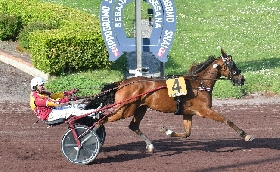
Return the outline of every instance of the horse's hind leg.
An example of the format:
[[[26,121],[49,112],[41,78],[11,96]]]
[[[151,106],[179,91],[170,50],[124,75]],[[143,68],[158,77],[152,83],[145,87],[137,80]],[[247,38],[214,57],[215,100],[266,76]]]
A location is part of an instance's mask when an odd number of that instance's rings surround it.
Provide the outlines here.
[[[130,123],[129,128],[142,138],[145,142],[146,144],[146,148],[148,152],[153,152],[154,148],[153,144],[151,142],[143,132],[139,129],[140,123],[144,116],[147,110],[147,107],[143,106],[141,106],[137,108],[134,114],[134,116],[131,122]]]
[[[165,127],[163,127],[159,130],[162,132],[166,133],[166,135],[168,135],[172,137],[181,137],[186,138],[190,136],[191,135],[192,121],[192,115],[184,115],[183,118],[183,123],[185,130],[185,132],[183,133],[177,133]]]
[[[224,123],[234,129],[239,135],[240,136],[246,140],[244,141],[252,141],[254,138],[250,135],[249,135],[241,129],[238,127],[232,122],[216,112],[211,109],[207,109],[202,112],[198,112],[201,114],[199,114],[200,116],[212,119],[216,121]]]

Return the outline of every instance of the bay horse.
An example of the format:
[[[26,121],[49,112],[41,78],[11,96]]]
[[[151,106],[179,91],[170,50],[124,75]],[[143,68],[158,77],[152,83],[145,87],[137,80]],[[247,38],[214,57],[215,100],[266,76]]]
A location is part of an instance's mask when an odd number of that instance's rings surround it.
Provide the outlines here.
[[[231,55],[227,55],[225,51],[221,49],[221,55],[218,59],[211,55],[205,62],[193,66],[189,69],[188,74],[182,76],[185,82],[187,93],[186,95],[181,95],[180,99],[182,106],[180,113],[183,118],[183,124],[185,129],[185,133],[177,133],[163,126],[160,131],[161,131],[172,137],[181,137],[186,138],[191,135],[192,121],[192,116],[196,115],[214,120],[226,124],[238,133],[238,135],[245,139],[245,141],[251,141],[255,138],[245,132],[228,119],[211,109],[212,105],[212,90],[217,80],[223,76],[232,82],[236,86],[240,86],[244,85],[245,80],[243,76],[233,60]],[[108,122],[112,122],[132,116],[134,116],[130,123],[129,128],[142,138],[146,143],[146,148],[149,152],[153,152],[154,147],[152,143],[144,133],[139,128],[141,120],[142,120],[148,108],[165,113],[174,113],[177,108],[177,103],[174,97],[169,97],[167,88],[166,79],[141,77],[134,77],[105,86],[103,90],[107,93],[91,101],[88,105],[88,107],[101,104],[99,103],[107,104],[129,100],[121,103],[116,106],[112,113],[102,120],[99,124],[103,124]]]

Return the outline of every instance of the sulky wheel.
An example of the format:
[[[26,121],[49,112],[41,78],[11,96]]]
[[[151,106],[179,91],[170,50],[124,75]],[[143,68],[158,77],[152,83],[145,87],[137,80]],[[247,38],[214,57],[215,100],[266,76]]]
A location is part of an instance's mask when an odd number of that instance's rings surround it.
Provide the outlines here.
[[[95,159],[99,152],[101,144],[100,143],[99,138],[95,132],[90,130],[83,136],[79,136],[83,133],[89,129],[85,126],[75,126],[74,130],[76,131],[78,137],[80,137],[79,140],[81,145],[80,149],[76,142],[74,138],[74,136],[72,132],[72,129],[69,129],[64,135],[62,139],[61,145],[61,149],[64,156],[71,162],[77,164],[86,164],[90,163]]]

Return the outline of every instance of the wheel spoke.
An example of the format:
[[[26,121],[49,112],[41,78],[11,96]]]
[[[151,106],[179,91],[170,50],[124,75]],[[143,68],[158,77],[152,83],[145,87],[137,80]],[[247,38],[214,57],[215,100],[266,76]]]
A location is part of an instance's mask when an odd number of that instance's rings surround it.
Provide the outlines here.
[[[81,145],[84,145],[82,144],[91,138],[93,136],[89,134],[88,137],[85,138],[81,143]]]
[[[77,147],[77,144],[75,143],[67,143],[69,144],[64,144],[65,147]]]
[[[79,156],[79,154],[81,149],[78,149],[76,153],[76,157],[75,157],[74,161],[78,161],[77,160]]]

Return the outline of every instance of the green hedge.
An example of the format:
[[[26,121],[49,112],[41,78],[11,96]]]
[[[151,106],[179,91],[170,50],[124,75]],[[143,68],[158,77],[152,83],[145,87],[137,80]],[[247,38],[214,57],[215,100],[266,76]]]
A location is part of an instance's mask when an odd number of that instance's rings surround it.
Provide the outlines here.
[[[13,40],[15,41],[22,27],[22,25],[20,17],[15,16],[7,14],[1,13],[0,14],[0,40]]]
[[[110,67],[111,64],[108,59],[108,53],[104,41],[103,41],[98,19],[87,13],[56,4],[39,2],[38,0],[2,0],[0,3],[0,12],[17,16],[20,16],[24,27],[28,27],[29,23],[40,22],[51,26],[55,26],[56,29],[43,30],[39,29],[30,31],[28,34],[28,41],[31,55],[31,59],[35,67],[47,73],[56,74],[66,73],[75,71]]]
[[[21,46],[25,49],[29,50],[30,49],[29,36],[29,32],[31,35],[33,31],[40,30],[48,30],[55,29],[57,28],[53,26],[45,23],[39,22],[32,22],[30,23],[22,29],[19,35],[18,34],[18,39],[20,43]]]

